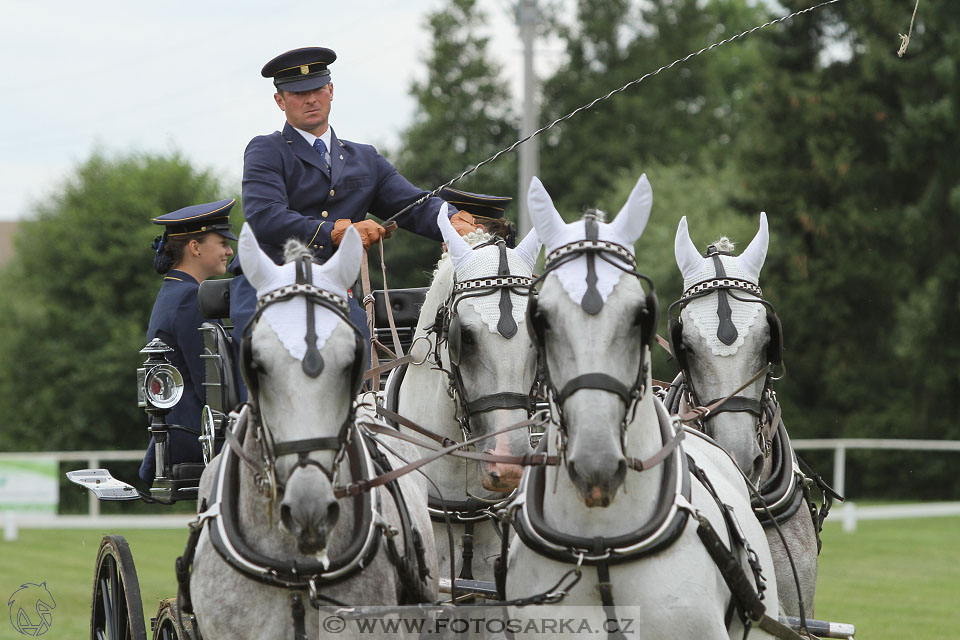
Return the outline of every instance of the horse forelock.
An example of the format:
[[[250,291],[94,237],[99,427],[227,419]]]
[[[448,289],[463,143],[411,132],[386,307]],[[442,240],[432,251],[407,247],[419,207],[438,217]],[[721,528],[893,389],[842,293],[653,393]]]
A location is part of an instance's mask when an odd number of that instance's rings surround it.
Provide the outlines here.
[[[313,257],[313,251],[303,242],[296,238],[290,238],[285,243],[283,249],[284,263],[294,262],[305,256]]]

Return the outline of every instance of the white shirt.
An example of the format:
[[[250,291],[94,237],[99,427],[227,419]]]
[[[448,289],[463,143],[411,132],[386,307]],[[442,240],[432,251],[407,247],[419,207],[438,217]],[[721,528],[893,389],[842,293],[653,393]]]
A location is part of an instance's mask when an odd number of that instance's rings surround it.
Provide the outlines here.
[[[327,155],[324,159],[330,165],[330,160],[329,156],[330,152],[331,132],[331,128],[329,125],[324,132],[319,138],[324,141],[327,151]],[[319,137],[309,132],[293,127],[305,140],[311,147],[313,147],[315,140]]]

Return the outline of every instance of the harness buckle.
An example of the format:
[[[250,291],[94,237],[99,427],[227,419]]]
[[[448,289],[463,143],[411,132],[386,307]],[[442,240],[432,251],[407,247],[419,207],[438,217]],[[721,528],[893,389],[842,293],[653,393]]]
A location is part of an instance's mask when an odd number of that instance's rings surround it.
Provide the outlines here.
[[[375,526],[379,527],[388,538],[392,538],[399,534],[399,530],[395,528],[385,521],[382,516],[378,511],[373,511],[373,515]]]

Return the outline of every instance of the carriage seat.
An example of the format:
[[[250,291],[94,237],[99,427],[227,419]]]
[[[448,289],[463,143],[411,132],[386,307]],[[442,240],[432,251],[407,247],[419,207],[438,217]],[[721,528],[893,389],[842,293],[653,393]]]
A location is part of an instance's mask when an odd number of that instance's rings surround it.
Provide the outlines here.
[[[172,465],[171,473],[172,479],[176,481],[199,480],[206,466],[204,463],[178,463]]]
[[[201,315],[208,319],[222,319],[230,316],[230,277],[222,279],[204,280],[200,285],[198,293],[198,302]]]
[[[234,354],[231,337],[227,333],[223,326],[215,322],[204,322],[200,329],[203,333],[204,346],[205,378],[203,385],[206,392],[205,404],[210,406],[214,411],[227,414],[240,404],[239,382],[237,378],[237,370],[234,364]]]

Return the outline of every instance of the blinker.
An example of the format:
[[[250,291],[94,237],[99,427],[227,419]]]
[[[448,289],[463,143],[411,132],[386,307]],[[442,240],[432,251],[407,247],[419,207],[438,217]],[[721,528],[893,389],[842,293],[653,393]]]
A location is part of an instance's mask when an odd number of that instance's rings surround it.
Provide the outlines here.
[[[448,352],[450,361],[454,366],[459,366],[461,362],[461,328],[458,315],[453,312],[447,332]]]

